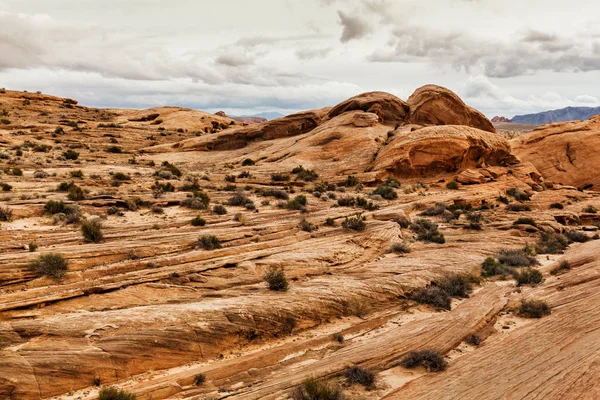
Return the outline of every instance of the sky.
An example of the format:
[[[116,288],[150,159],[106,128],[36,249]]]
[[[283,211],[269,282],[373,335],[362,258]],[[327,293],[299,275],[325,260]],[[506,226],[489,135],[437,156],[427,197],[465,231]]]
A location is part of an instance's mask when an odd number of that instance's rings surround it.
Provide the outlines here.
[[[437,84],[453,90],[468,104],[490,116],[510,116],[572,106],[600,106],[600,2],[596,0],[283,0],[101,0],[0,0],[0,88],[35,91],[77,99],[86,106],[146,108],[164,105],[175,105],[214,112],[222,110],[231,115],[248,115],[266,111],[288,113],[334,105],[354,95],[369,91],[386,91],[406,100],[415,89],[426,84]]]

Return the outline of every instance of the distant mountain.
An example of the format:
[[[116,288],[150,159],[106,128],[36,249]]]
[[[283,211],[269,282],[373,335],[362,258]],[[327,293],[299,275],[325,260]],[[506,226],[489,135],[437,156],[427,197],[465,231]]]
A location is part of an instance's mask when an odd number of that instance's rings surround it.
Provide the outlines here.
[[[490,120],[494,123],[505,122],[511,122],[511,120],[505,117],[501,116],[496,116]]]
[[[271,120],[286,116],[284,114],[277,112],[263,112],[253,115],[249,116],[251,117],[255,117],[264,118],[268,120]]]
[[[596,115],[600,114],[600,107],[568,107],[562,109],[543,112],[535,114],[523,115],[519,115],[512,118],[511,122],[515,123],[534,124],[545,124],[555,122],[562,122],[576,120],[586,120]]]

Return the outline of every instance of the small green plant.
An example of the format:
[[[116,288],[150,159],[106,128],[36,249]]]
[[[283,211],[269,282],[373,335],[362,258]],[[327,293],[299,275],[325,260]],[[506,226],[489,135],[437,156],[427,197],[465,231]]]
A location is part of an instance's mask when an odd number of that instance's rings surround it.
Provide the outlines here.
[[[98,400],[136,400],[136,395],[127,391],[118,389],[114,387],[104,387],[100,390]]]
[[[400,361],[400,366],[411,369],[422,365],[427,370],[433,372],[442,371],[447,368],[447,363],[442,355],[439,351],[430,349],[423,349],[425,350],[411,351],[406,354],[404,358]]]
[[[438,230],[438,225],[426,219],[417,219],[410,225],[410,229],[417,234],[417,240],[421,241],[441,244],[445,244],[445,238],[443,234]]]
[[[223,215],[227,214],[227,209],[222,205],[218,204],[214,206],[212,210],[213,212],[219,215]]]
[[[306,378],[294,391],[291,396],[293,400],[343,400],[344,398],[343,393],[340,387],[332,383],[320,381],[315,378]]]
[[[366,222],[365,224],[366,217],[365,217],[361,214],[357,214],[355,215],[350,217],[346,217],[344,221],[342,222],[342,226],[344,229],[348,229],[358,231],[364,231],[366,228]]]
[[[63,255],[56,253],[47,253],[39,256],[28,264],[28,268],[38,276],[47,276],[58,279],[64,276],[68,268],[68,262]]]
[[[80,154],[77,152],[71,149],[69,149],[62,154],[65,159],[70,160],[76,160],[78,159]]]
[[[300,210],[307,205],[307,200],[306,196],[302,195],[297,195],[291,200],[287,203],[286,208],[290,210]]]
[[[202,248],[205,250],[213,250],[222,248],[220,240],[214,235],[204,235],[202,236],[201,236],[196,244],[197,246]]]
[[[191,222],[192,226],[205,226],[206,224],[206,220],[203,218],[199,216],[198,216],[194,218],[193,218]]]
[[[355,176],[349,175],[343,185],[347,187],[352,187],[356,186],[361,183],[360,182]]]
[[[518,315],[527,318],[541,318],[551,313],[551,309],[547,302],[540,300],[522,300],[519,306],[517,311]]]
[[[103,240],[103,236],[101,220],[98,218],[90,220],[84,220],[81,225],[81,231],[85,242],[92,243],[99,243]]]
[[[385,184],[378,186],[378,188],[372,193],[375,195],[379,195],[384,199],[389,200],[393,200],[397,198],[398,196],[394,188]]]
[[[368,388],[373,386],[375,382],[375,374],[372,372],[362,367],[358,366],[352,366],[345,369],[344,376],[346,377],[348,384],[352,384],[357,383],[364,386]]]
[[[284,272],[282,268],[273,267],[265,271],[263,275],[263,279],[267,284],[269,289],[273,291],[286,291],[288,288],[288,282]]]
[[[459,188],[459,186],[457,182],[453,180],[449,181],[445,185],[448,190],[458,190]]]
[[[535,285],[541,283],[543,280],[543,275],[539,270],[531,268],[524,268],[526,269],[521,269],[514,272],[513,276],[518,286],[531,285]]]

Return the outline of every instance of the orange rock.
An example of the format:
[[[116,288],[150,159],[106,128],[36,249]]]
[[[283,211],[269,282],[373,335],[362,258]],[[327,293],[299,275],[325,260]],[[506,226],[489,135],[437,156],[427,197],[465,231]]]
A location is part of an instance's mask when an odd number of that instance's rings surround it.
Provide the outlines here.
[[[381,123],[387,125],[404,124],[408,118],[409,108],[406,103],[394,95],[384,92],[368,92],[353,97],[335,106],[329,113],[329,117],[332,118],[346,112],[359,110],[376,114],[378,116]]]

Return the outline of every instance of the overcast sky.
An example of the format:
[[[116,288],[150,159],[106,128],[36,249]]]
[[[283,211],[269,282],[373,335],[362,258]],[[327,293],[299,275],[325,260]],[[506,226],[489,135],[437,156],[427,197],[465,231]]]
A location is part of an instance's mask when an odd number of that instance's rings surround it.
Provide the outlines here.
[[[214,112],[220,110],[236,115],[276,110],[286,113],[332,105],[358,93],[375,90],[387,91],[405,99],[420,85],[433,83],[448,87],[488,116],[508,116],[570,106],[600,106],[600,1],[594,0],[229,0],[0,0],[0,87],[42,92],[76,99],[88,106],[144,108],[161,105],[180,105]]]

